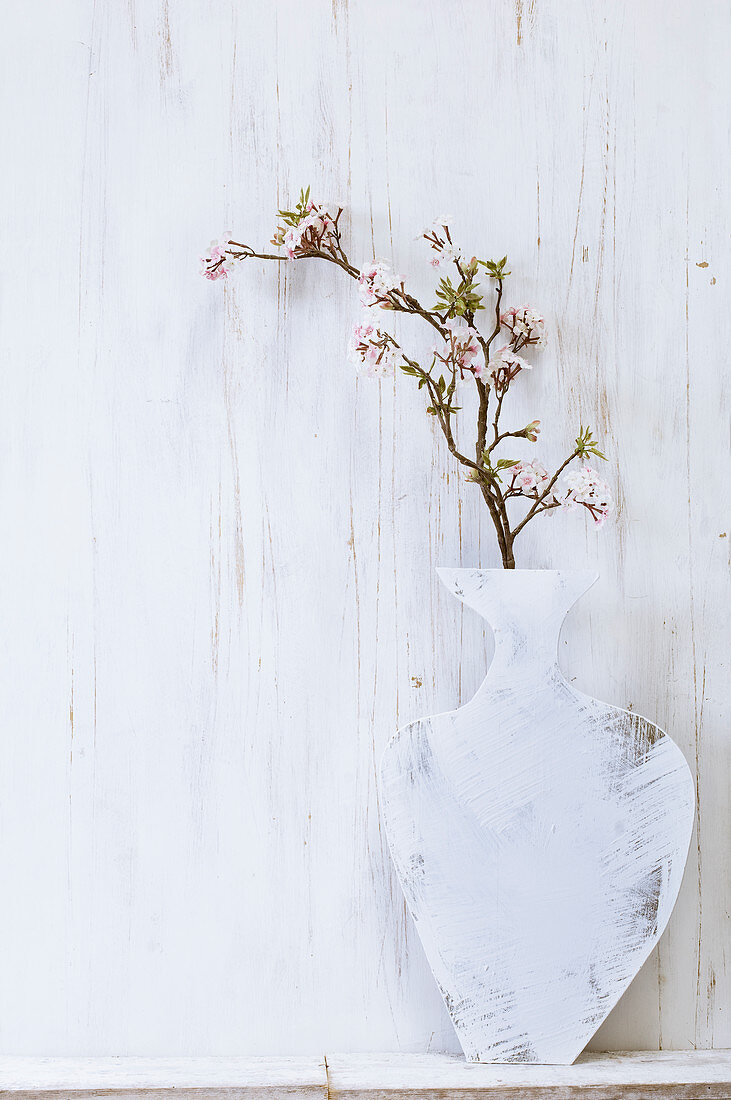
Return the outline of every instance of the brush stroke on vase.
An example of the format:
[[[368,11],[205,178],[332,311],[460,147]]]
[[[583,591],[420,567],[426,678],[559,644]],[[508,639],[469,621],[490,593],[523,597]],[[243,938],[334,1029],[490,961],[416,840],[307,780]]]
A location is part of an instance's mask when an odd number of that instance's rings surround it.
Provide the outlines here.
[[[332,212],[312,201],[307,187],[292,210],[280,210],[271,254],[229,238],[212,242],[201,270],[209,280],[225,279],[242,259],[280,262],[320,259],[335,265],[357,283],[363,315],[353,330],[348,354],[362,374],[378,380],[398,368],[426,392],[427,407],[454,458],[479,491],[495,529],[503,570],[442,569],[439,576],[455,596],[490,622],[495,638],[495,659],[473,699],[457,710],[413,722],[392,736],[380,766],[383,814],[393,861],[428,960],[468,1061],[572,1063],[609,1013],[662,935],[677,897],[691,835],[695,804],[693,780],[681,752],[670,738],[645,718],[584,696],[568,683],[557,666],[558,637],[565,614],[597,577],[593,572],[515,569],[515,541],[530,521],[555,509],[581,509],[600,527],[614,510],[610,488],[589,462],[604,457],[590,429],[581,426],[564,460],[551,474],[540,460],[508,457],[512,440],[538,441],[540,420],[511,429],[503,426],[504,403],[514,382],[533,365],[526,355],[546,345],[543,315],[531,306],[503,307],[507,261],[470,258],[455,245],[449,218],[439,218],[422,234],[438,277],[434,305],[426,308],[382,260],[355,266],[344,251],[339,226],[342,209]],[[420,316],[433,339],[425,359],[408,354],[385,324],[390,313]],[[471,394],[476,422],[474,450],[458,444],[460,413]],[[484,334],[476,321],[482,312],[490,319]]]

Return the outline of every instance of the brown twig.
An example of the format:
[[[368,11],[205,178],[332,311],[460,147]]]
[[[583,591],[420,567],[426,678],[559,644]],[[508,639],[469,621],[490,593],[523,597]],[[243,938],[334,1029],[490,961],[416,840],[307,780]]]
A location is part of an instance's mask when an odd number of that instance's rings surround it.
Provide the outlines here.
[[[529,495],[516,487],[514,477],[506,489],[502,487],[498,471],[490,464],[490,454],[506,438],[526,438],[525,429],[518,431],[500,431],[499,423],[505,396],[519,368],[495,379],[494,385],[475,376],[478,400],[475,460],[471,459],[460,450],[454,438],[451,417],[456,410],[451,405],[457,382],[457,364],[449,360],[450,352],[436,357],[428,371],[407,357],[395,339],[389,336],[389,343],[401,352],[408,373],[418,376],[428,392],[433,413],[452,457],[470,472],[470,479],[478,484],[495,528],[504,568],[515,568],[513,546],[518,535],[537,514],[558,506],[559,502],[551,495],[558,478],[570,462],[584,452],[578,446],[554,473],[544,490],[530,495],[532,503],[524,518],[512,529],[506,505],[506,500]],[[354,280],[361,280],[362,272],[351,263],[342,246],[338,225],[341,207],[325,233],[306,231],[294,255],[298,259],[322,259],[339,267]],[[453,303],[443,316],[437,309],[427,309],[402,286],[387,291],[379,302],[384,308],[397,312],[419,316],[447,341],[446,318],[456,311]],[[227,258],[240,260],[252,258],[282,262],[289,257],[256,251],[250,246],[229,240],[225,255],[208,269],[214,273]],[[495,322],[488,339],[477,333],[487,375],[492,345],[502,329],[501,310],[503,278],[492,275],[496,282]],[[430,373],[437,358],[452,372],[448,384],[441,377],[438,383]],[[532,340],[524,334],[514,334],[510,340],[512,352],[516,353]],[[494,389],[495,407],[492,419],[492,442],[487,446],[490,399]],[[462,314],[470,327],[474,327],[474,313],[465,299],[462,303]],[[463,285],[468,275],[457,258],[455,263]],[[426,239],[438,250],[438,241],[426,234]],[[280,228],[274,242],[278,244],[284,231]]]

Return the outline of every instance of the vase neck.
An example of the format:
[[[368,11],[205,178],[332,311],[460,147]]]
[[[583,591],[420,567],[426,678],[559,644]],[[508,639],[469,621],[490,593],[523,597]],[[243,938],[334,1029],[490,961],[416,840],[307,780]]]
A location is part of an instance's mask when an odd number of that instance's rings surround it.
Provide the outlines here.
[[[492,628],[495,639],[495,653],[487,678],[493,680],[556,670],[559,634],[567,612],[576,601],[598,579],[594,571],[439,569],[440,578],[457,597],[484,617]]]

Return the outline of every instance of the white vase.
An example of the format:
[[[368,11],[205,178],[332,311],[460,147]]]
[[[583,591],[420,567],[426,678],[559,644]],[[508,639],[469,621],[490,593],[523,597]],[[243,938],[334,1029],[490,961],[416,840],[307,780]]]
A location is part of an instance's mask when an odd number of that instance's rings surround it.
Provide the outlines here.
[[[495,658],[473,700],[454,711],[422,719],[402,728],[388,744],[381,767],[383,813],[394,863],[428,960],[468,1061],[571,1064],[637,974],[664,929],[678,894],[694,819],[694,783],[682,753],[669,737],[643,717],[589,698],[566,681],[557,664],[558,635],[566,612],[597,578],[593,572],[442,569],[439,576],[455,595],[490,621],[495,635]]]

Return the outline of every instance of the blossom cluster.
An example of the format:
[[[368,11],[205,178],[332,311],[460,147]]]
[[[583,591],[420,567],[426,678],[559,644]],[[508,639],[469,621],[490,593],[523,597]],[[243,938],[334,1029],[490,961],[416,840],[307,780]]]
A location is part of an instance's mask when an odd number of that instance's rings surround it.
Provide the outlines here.
[[[446,336],[443,347],[433,347],[434,356],[453,372],[459,371],[460,378],[464,377],[464,371],[470,368],[476,376],[480,377],[480,363],[473,364],[480,354],[480,345],[477,331],[466,322],[465,318],[458,317],[445,321]]]
[[[430,266],[437,268],[447,263],[459,262],[462,258],[461,250],[453,244],[448,223],[453,219],[446,216],[435,219],[431,225],[425,229],[422,235],[430,246],[433,254],[430,260]]]
[[[430,247],[432,267],[439,268],[434,305],[426,307],[406,291],[405,283],[384,260],[372,259],[357,269],[342,248],[338,225],[342,209],[332,215],[325,206],[312,201],[309,188],[303,189],[293,210],[281,210],[272,244],[283,251],[272,256],[231,240],[213,241],[201,262],[201,273],[209,280],[225,279],[237,260],[252,258],[276,260],[318,256],[334,263],[356,282],[363,315],[352,331],[347,354],[359,374],[374,378],[392,375],[397,364],[405,374],[417,378],[419,388],[428,387],[428,413],[434,417],[456,459],[469,470],[469,479],[480,483],[497,532],[505,568],[514,568],[513,544],[515,537],[535,514],[560,507],[585,508],[600,527],[614,509],[610,487],[587,462],[592,455],[605,459],[589,428],[580,427],[573,451],[552,476],[537,458],[517,461],[498,457],[496,449],[508,437],[537,442],[541,421],[533,420],[523,428],[509,431],[500,429],[499,420],[508,389],[521,372],[533,368],[526,356],[531,348],[540,349],[546,346],[546,325],[543,315],[529,304],[501,310],[504,282],[509,275],[507,255],[496,261],[467,256],[454,244],[448,217],[437,218],[421,235]],[[406,355],[373,308],[422,317],[439,336],[429,363],[423,366]],[[478,419],[477,460],[462,450],[452,424],[463,403],[454,404],[457,383],[467,378],[477,380]],[[485,308],[485,279],[493,281],[495,313],[483,337],[475,320]],[[530,502],[524,519],[514,527],[504,502],[521,496]],[[581,468],[568,469],[578,459]]]
[[[496,351],[494,355],[489,359],[487,370],[496,391],[499,395],[505,392],[512,381],[522,369],[532,369],[532,364],[515,352],[510,345],[506,345]]]
[[[512,307],[500,316],[501,324],[511,332],[511,345],[515,351],[526,345],[533,345],[542,349],[546,344],[545,323],[544,319],[537,311],[530,307],[526,306],[517,309]]]
[[[335,221],[324,207],[319,206],[309,199],[305,207],[294,224],[279,225],[272,242],[279,247],[283,247],[287,256],[291,260],[307,255],[323,251],[335,251],[337,244]]]
[[[510,491],[517,491],[523,495],[527,495],[539,493],[548,481],[549,477],[547,470],[536,458],[530,461],[519,461],[507,469],[506,473],[510,479],[508,486]]]
[[[579,469],[566,471],[562,476],[560,485],[546,497],[546,507],[555,507],[561,505],[569,509],[582,506],[588,510],[597,526],[602,526],[613,510],[614,506],[610,487],[591,466],[585,464]],[[539,499],[548,487],[549,477],[547,470],[536,458],[530,461],[520,461],[507,468],[505,472],[508,478],[507,487],[509,493]]]
[[[571,508],[580,505],[584,506],[591,514],[596,526],[602,526],[613,510],[614,506],[610,487],[593,468],[586,464],[577,470],[568,471],[563,478],[563,494],[561,502],[567,507]]]
[[[403,287],[403,280],[397,278],[386,263],[382,261],[374,261],[363,265],[358,278],[359,290],[359,297],[362,305],[367,307],[378,305],[384,308],[390,308],[389,294]]]
[[[358,373],[368,377],[377,377],[392,374],[397,358],[395,342],[389,334],[381,330],[367,319],[353,327],[347,356],[356,366]]]
[[[201,265],[200,273],[206,278],[213,281],[227,277],[230,270],[234,267],[235,261],[227,252],[228,241],[220,242],[214,239],[210,244],[207,254],[200,259]]]

